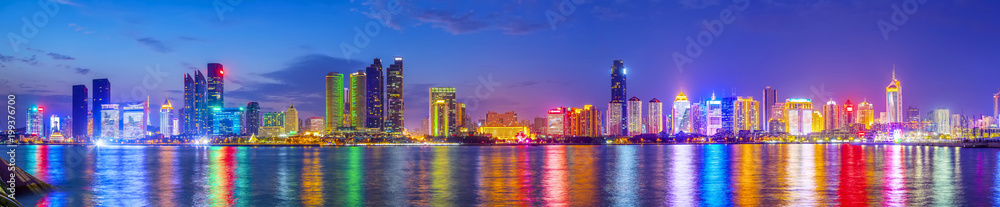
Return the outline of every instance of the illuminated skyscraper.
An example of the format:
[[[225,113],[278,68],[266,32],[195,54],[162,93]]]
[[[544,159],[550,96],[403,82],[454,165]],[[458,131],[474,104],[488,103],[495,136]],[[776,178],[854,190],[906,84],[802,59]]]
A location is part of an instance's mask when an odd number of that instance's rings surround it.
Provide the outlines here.
[[[642,101],[636,97],[632,97],[628,102],[628,127],[629,131],[628,136],[636,136],[642,134],[643,124]]]
[[[844,127],[848,127],[853,125],[853,124],[857,122],[856,117],[857,112],[854,106],[849,99],[844,104],[843,108],[842,117],[841,123],[842,122]]]
[[[900,82],[896,78],[894,68],[892,76],[892,82],[888,85],[886,89],[887,109],[887,123],[898,123],[905,122],[905,119],[903,117],[903,110],[902,99],[901,94],[902,90]]]
[[[858,123],[864,124],[866,128],[867,129],[871,129],[871,127],[875,122],[874,108],[872,104],[871,104],[866,101],[864,101],[858,105]]]
[[[602,137],[602,128],[601,121],[602,119],[600,110],[595,107],[591,105],[585,105],[581,113],[580,123],[581,127],[581,134],[578,136],[593,137]]]
[[[787,129],[789,134],[797,136],[804,136],[812,133],[812,122],[813,106],[810,99],[788,99],[784,105],[787,118]]]
[[[786,112],[784,107],[785,103],[776,103],[772,108],[772,113],[770,117],[768,132],[771,133],[782,133],[787,132],[787,121]]]
[[[297,135],[299,131],[299,122],[297,110],[294,108],[294,104],[291,104],[287,111],[286,111],[284,115],[285,121],[284,129],[285,133],[291,136],[292,135]]]
[[[840,128],[840,124],[841,110],[835,101],[831,100],[824,105],[823,105],[821,110],[825,125],[824,130],[835,130]]]
[[[73,91],[72,100],[72,118],[74,121],[71,126],[72,130],[72,134],[66,133],[66,136],[76,138],[82,138],[91,135],[87,133],[88,113],[88,88],[84,85],[75,85],[71,87]]]
[[[950,111],[949,109],[941,108],[933,111],[934,124],[937,126],[935,131],[940,134],[950,135],[951,133],[952,123]]]
[[[93,88],[92,105],[92,123],[97,123],[92,126],[93,127],[94,137],[98,137],[102,131],[100,123],[102,119],[101,113],[93,113],[98,112],[102,109],[102,104],[110,104],[111,94],[111,88],[110,83],[108,79],[94,79],[92,84]]]
[[[458,127],[456,109],[458,106],[456,99],[457,93],[455,88],[435,87],[429,88],[429,103],[430,107],[429,122],[429,135],[435,137],[449,137],[455,135]]]
[[[663,117],[662,104],[660,100],[655,98],[650,100],[648,104],[648,108],[646,120],[647,120],[647,128],[646,132],[652,134],[658,134],[663,132]]]
[[[351,123],[351,127],[360,128],[366,128],[367,98],[367,86],[366,88],[367,78],[363,70],[358,70],[357,72],[350,75],[350,89],[351,91],[350,96],[351,104],[350,109]]]
[[[329,72],[325,78],[325,82],[326,98],[325,102],[326,106],[325,115],[325,125],[323,130],[317,129],[310,129],[314,132],[330,133],[340,127],[340,123],[343,123],[344,105],[345,97],[343,91],[343,84],[344,77],[342,74],[334,72]]]
[[[751,131],[758,130],[760,126],[758,121],[759,115],[759,102],[755,101],[752,97],[738,97],[734,105],[734,127],[733,132],[736,133],[742,131]]]
[[[208,63],[207,78],[206,103],[209,108],[222,108],[224,104],[224,72],[223,65],[219,63]]]
[[[611,70],[611,93],[612,99],[609,105],[608,134],[614,136],[628,135],[630,131],[628,107],[626,103],[626,97],[627,93],[626,86],[626,80],[627,70],[624,65],[622,60],[614,60]],[[613,112],[612,110],[618,110]]]
[[[569,125],[567,110],[564,106],[556,109],[549,110],[547,114],[547,128],[546,133],[550,136],[565,136],[572,135],[567,133],[567,125]]]
[[[622,117],[626,117],[626,115],[621,109],[625,108],[625,103],[623,102],[612,100],[608,105],[607,117],[606,131],[607,135],[612,136],[625,136],[628,134],[622,131],[624,126],[620,124],[619,119],[620,121]]]
[[[719,99],[718,101],[714,93],[712,95],[712,99],[707,102],[706,117],[707,115],[707,124],[706,135],[715,135],[722,127],[722,103]]]
[[[721,128],[722,132],[733,133],[737,133],[737,131],[733,131],[736,127],[736,119],[735,121],[736,116],[735,105],[737,101],[737,97],[726,97],[722,99],[722,103],[721,112],[722,116],[721,118],[722,122],[722,126]]]
[[[763,90],[763,105],[761,106],[763,113],[761,113],[762,117],[761,121],[763,121],[762,128],[763,130],[767,130],[770,128],[768,123],[772,117],[774,105],[775,105],[777,100],[776,97],[776,90],[771,88],[772,87],[768,86]]]
[[[267,138],[276,137],[283,135],[287,135],[284,129],[286,125],[285,121],[286,121],[285,113],[279,112],[270,112],[262,114],[262,120],[259,136]]]
[[[385,124],[386,131],[391,132],[402,132],[404,128],[404,117],[403,86],[403,59],[400,57],[394,57],[394,62],[386,71],[386,89],[387,113],[386,111],[387,116]]]
[[[194,112],[195,117],[194,122],[195,134],[200,135],[206,135],[211,130],[209,119],[209,109],[208,104],[206,98],[206,87],[207,83],[205,78],[203,74],[199,71],[195,71],[194,86],[194,105],[195,103]]]
[[[366,73],[367,77],[366,82],[367,91],[366,99],[367,103],[366,114],[366,128],[376,129],[380,131],[384,131],[383,127],[385,118],[384,107],[383,102],[384,98],[384,82],[383,67],[380,59],[375,58],[373,64],[366,68]]]
[[[995,94],[994,95],[994,115],[993,113],[994,118],[1000,121],[1000,92],[999,92]],[[1000,125],[999,123],[998,125]]]
[[[686,95],[682,92],[680,92],[675,99],[672,110],[672,134],[678,134],[682,132],[687,133],[692,133],[691,113],[690,110],[691,105]]]
[[[826,119],[821,111],[813,111],[812,117],[812,131],[815,132],[821,132],[826,129],[824,128],[826,127],[825,123]]]
[[[249,102],[246,107],[246,110],[244,114],[244,129],[243,133],[247,135],[257,135],[261,127],[261,118],[260,107],[258,102]]]
[[[173,107],[169,100],[170,99],[166,99],[161,106],[160,111],[160,132],[165,139],[171,137],[173,129],[173,121],[174,117],[173,112]]]
[[[44,129],[43,131],[44,125],[44,108],[35,106],[36,107],[31,107],[27,109],[26,118],[26,133],[29,135],[35,135],[39,137],[44,137]]]

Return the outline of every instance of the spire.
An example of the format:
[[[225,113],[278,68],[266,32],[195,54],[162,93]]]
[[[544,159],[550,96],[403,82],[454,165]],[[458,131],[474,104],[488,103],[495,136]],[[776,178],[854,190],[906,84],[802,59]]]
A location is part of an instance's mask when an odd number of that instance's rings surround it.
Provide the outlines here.
[[[896,69],[895,64],[893,64],[892,77],[893,80],[896,80],[895,71]]]

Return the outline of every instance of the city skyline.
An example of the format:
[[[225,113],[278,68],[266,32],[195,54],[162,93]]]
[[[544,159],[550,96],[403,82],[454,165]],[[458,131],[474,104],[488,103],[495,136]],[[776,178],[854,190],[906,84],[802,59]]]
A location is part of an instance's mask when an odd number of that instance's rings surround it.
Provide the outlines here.
[[[558,7],[542,3],[527,5],[524,13],[533,15],[543,28],[512,34],[492,23],[485,29],[457,32],[447,25],[402,24],[398,27],[384,27],[360,53],[344,56],[338,43],[354,41],[353,27],[364,29],[365,23],[375,21],[360,12],[386,8],[383,4],[331,3],[324,6],[347,10],[334,15],[349,17],[331,37],[307,38],[317,44],[284,41],[268,44],[267,48],[295,51],[280,58],[259,58],[267,55],[252,49],[239,50],[238,40],[224,40],[218,35],[197,35],[177,32],[156,36],[151,31],[199,29],[248,38],[267,37],[237,33],[245,20],[260,15],[266,6],[286,6],[276,9],[296,9],[280,3],[244,3],[220,21],[209,6],[182,2],[153,14],[160,14],[194,8],[189,13],[206,16],[204,20],[180,20],[197,23],[190,26],[133,23],[121,25],[148,25],[147,30],[105,25],[118,21],[101,18],[110,15],[94,14],[94,2],[79,1],[61,5],[60,18],[55,18],[29,43],[0,49],[5,58],[1,70],[12,75],[2,81],[4,92],[19,94],[22,103],[40,103],[50,115],[70,116],[71,85],[86,85],[93,92],[92,79],[108,78],[112,83],[113,99],[130,96],[139,91],[149,96],[149,100],[163,100],[166,93],[172,103],[182,103],[182,86],[177,77],[194,69],[205,70],[203,64],[217,62],[227,67],[226,107],[238,107],[249,102],[261,102],[263,112],[279,112],[294,102],[304,117],[323,116],[322,90],[322,75],[331,72],[348,74],[364,68],[371,58],[406,57],[408,62],[404,102],[427,104],[424,93],[431,86],[458,88],[458,99],[480,99],[481,105],[469,108],[469,116],[474,120],[483,118],[487,111],[516,111],[524,117],[544,117],[546,110],[560,106],[594,105],[605,110],[606,94],[573,93],[577,91],[603,91],[606,84],[607,59],[625,59],[632,76],[628,97],[668,99],[682,90],[694,100],[707,100],[712,91],[724,97],[734,93],[759,99],[760,89],[768,85],[779,90],[777,100],[796,97],[818,100],[866,100],[874,106],[876,113],[885,111],[882,89],[895,64],[898,78],[907,83],[902,107],[915,106],[923,112],[943,107],[968,115],[991,114],[989,95],[995,94],[997,86],[980,86],[997,72],[991,50],[997,45],[984,38],[997,32],[989,21],[963,18],[973,28],[987,29],[983,32],[969,32],[966,38],[942,38],[931,32],[946,26],[953,8],[967,8],[997,3],[989,2],[924,5],[910,20],[886,40],[875,23],[892,15],[892,1],[870,2],[856,7],[878,15],[852,17],[826,24],[814,23],[832,20],[832,17],[814,16],[804,28],[790,28],[771,24],[775,37],[787,37],[799,33],[813,34],[812,38],[788,38],[783,41],[742,41],[759,38],[762,32],[754,29],[770,17],[762,13],[788,10],[768,3],[752,4],[697,58],[682,71],[677,69],[669,54],[675,51],[685,52],[688,36],[695,38],[703,30],[703,20],[711,22],[730,2],[703,5],[699,7],[673,2],[648,5],[661,10],[680,11],[685,14],[653,14],[658,17],[677,17],[678,21],[664,22],[665,29],[652,29],[652,34],[662,35],[664,54],[652,54],[648,48],[634,47],[634,36],[595,35],[599,38],[620,40],[622,45],[587,44],[578,40],[590,37],[570,34],[622,23],[638,24],[636,20],[652,18],[624,14],[643,9],[624,4],[593,2],[580,6],[580,11],[594,12],[600,8],[610,8],[623,18],[606,20],[577,14],[550,30],[543,13]],[[455,43],[431,41],[439,47],[468,51],[471,38],[501,36],[512,38],[500,43],[531,42],[533,46],[555,48],[586,46],[604,48],[601,52],[586,50],[576,52],[563,49],[527,49],[525,44],[475,45],[486,50],[520,52],[472,56],[432,51],[407,41],[419,38],[435,40],[459,40]],[[112,64],[106,57],[119,52],[103,51],[106,55],[83,53],[80,48],[94,48],[90,40],[104,34],[111,45],[130,53]],[[405,127],[413,130],[428,113],[426,107],[416,106],[405,111]],[[420,22],[427,21],[413,18],[434,4],[405,4],[399,18]],[[159,73],[149,79],[156,85],[148,89],[142,85],[147,67],[168,73],[163,82],[156,82]],[[480,79],[500,83],[488,97],[475,97],[476,89],[482,86]],[[0,16],[15,20],[34,11],[13,11],[22,2],[14,2]],[[817,33],[835,28],[845,28],[837,38]],[[915,45],[958,53],[906,50]],[[768,43],[777,45],[752,53],[745,48]],[[20,21],[0,22],[0,28],[20,28]],[[35,70],[51,70],[53,75],[35,76],[28,73]],[[148,11],[149,3],[137,3],[136,11]],[[149,16],[137,16],[143,20],[154,22],[162,20]],[[291,24],[279,28],[306,28],[301,24]],[[484,3],[465,7],[474,8],[496,6]],[[318,9],[302,9],[303,15],[316,13]],[[835,9],[845,9],[841,3],[828,3]],[[566,39],[549,43],[540,41],[560,37]],[[313,18],[298,18],[307,22],[319,22]],[[253,100],[255,96],[279,97]],[[569,71],[574,71],[572,76],[558,76]],[[943,16],[934,21],[925,16]],[[287,94],[273,93],[280,90],[289,90]],[[287,83],[309,77],[301,83]],[[312,47],[308,51],[295,45]],[[149,119],[159,120],[155,112]],[[991,12],[973,11],[971,15]]]

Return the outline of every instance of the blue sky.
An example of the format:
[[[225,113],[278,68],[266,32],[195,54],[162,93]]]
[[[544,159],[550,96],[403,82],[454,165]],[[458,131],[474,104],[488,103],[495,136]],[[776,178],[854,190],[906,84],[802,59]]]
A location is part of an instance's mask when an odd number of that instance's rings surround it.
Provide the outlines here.
[[[468,112],[474,118],[480,118],[488,111],[517,111],[523,119],[542,115],[547,109],[561,106],[580,107],[589,104],[605,109],[609,98],[611,60],[623,59],[629,69],[628,94],[644,100],[655,98],[668,102],[681,90],[694,100],[706,99],[713,92],[760,98],[764,86],[776,87],[779,99],[793,98],[834,99],[839,102],[869,100],[879,112],[885,110],[884,87],[889,83],[893,64],[903,85],[904,104],[927,110],[943,106],[969,115],[992,113],[992,94],[997,93],[1000,61],[1000,2],[983,0],[929,1],[903,12],[904,0],[764,0],[689,0],[613,1],[567,0],[471,1],[267,1],[247,0],[234,4],[222,1],[106,1],[58,0],[58,11],[49,14],[37,1],[0,1],[0,33],[6,37],[0,47],[0,92],[18,94],[20,104],[35,104],[47,107],[48,111],[67,117],[72,84],[89,84],[93,78],[110,78],[115,99],[143,99],[148,95],[154,109],[166,97],[180,107],[183,74],[205,69],[208,62],[222,62],[227,70],[226,105],[244,105],[250,101],[259,101],[266,111],[282,110],[293,102],[305,117],[322,116],[323,76],[329,72],[350,73],[361,69],[377,57],[387,60],[400,55],[405,60],[406,124],[411,131],[427,113],[427,88],[434,86],[457,87],[463,101],[482,103]],[[711,32],[703,22],[721,20],[723,15],[732,19],[682,70],[677,67],[673,53],[687,54],[688,37],[697,41],[699,33]],[[40,14],[48,20],[26,43],[10,44],[10,34],[25,37],[23,18],[30,21]],[[901,25],[893,24],[894,4],[907,18]],[[358,46],[356,28],[375,33]],[[877,23],[882,20],[898,28],[884,36]],[[347,56],[341,45],[354,45],[358,51]],[[550,22],[553,13],[565,18]],[[388,12],[392,18],[376,18]]]

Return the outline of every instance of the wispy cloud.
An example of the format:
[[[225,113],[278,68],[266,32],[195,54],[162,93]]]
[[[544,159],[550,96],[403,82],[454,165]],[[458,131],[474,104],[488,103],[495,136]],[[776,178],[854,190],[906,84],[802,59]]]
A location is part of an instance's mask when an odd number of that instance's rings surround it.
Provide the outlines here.
[[[168,47],[161,41],[148,37],[144,38],[138,39],[137,40],[139,43],[151,48],[152,49],[157,52],[166,53],[172,52],[172,49]]]
[[[45,54],[51,57],[52,59],[57,60],[75,60],[75,58],[65,55],[55,53],[49,52],[51,53]]]
[[[83,75],[88,75],[91,70],[92,69],[82,68],[76,67],[78,68],[75,68],[76,73]]]

